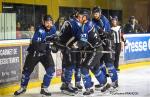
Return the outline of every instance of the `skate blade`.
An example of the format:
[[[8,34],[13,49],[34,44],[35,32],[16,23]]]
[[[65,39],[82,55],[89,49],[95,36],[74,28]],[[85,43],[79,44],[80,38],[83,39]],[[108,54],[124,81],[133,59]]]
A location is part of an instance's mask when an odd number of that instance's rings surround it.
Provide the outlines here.
[[[80,96],[84,93],[82,91],[78,91],[77,95],[81,95]]]
[[[95,88],[95,91],[99,91],[99,92],[103,89],[101,88]]]
[[[42,97],[51,97],[51,95],[47,96],[47,95],[42,94],[41,93]]]
[[[82,89],[78,89],[78,92],[82,92]]]
[[[22,95],[26,93],[24,92],[20,93],[22,94],[17,95],[13,95],[13,97],[17,97]]]
[[[64,90],[60,91],[64,94],[71,96],[75,96],[76,94],[75,93],[71,93],[67,91]]]
[[[95,91],[94,95],[97,96],[110,96],[110,92],[108,91],[103,92],[99,91]]]
[[[109,89],[110,93],[115,93],[119,91],[119,89],[117,88],[111,88]]]
[[[109,83],[105,85],[101,90],[102,93],[107,93],[111,87],[111,85]]]
[[[100,92],[97,96],[110,96],[115,93],[119,91],[118,90],[116,87],[116,89],[112,88],[114,89],[110,88],[108,89],[104,92]]]
[[[110,95],[110,88],[109,88],[103,92],[101,92],[99,93],[103,96],[107,96]]]
[[[93,97],[97,96],[93,93],[94,94],[86,95],[82,95],[82,97]]]
[[[79,93],[78,89],[76,92],[75,90],[75,94],[78,94]]]

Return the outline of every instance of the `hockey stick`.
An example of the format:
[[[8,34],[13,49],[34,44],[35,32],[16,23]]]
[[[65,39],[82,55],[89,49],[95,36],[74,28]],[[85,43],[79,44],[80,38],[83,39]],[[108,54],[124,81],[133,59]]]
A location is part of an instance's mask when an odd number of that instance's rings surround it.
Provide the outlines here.
[[[113,51],[89,51],[83,50],[80,50],[76,51],[70,51],[76,53],[77,52],[90,53],[96,52],[105,53],[116,53]]]
[[[97,51],[87,50],[89,51],[85,50],[81,50],[75,51],[70,50],[70,52],[77,53],[77,52],[88,53],[98,52],[103,53],[116,53],[113,51]],[[57,45],[58,45],[65,48],[70,49],[70,48],[61,44],[57,43]]]

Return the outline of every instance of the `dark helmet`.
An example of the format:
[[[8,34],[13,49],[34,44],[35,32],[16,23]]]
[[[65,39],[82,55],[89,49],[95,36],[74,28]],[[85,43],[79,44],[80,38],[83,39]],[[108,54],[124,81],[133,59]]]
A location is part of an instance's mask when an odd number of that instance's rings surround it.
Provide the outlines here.
[[[84,9],[80,10],[79,14],[80,14],[87,17],[87,19],[90,19],[90,11],[87,10],[87,9]]]
[[[45,21],[53,21],[52,17],[49,15],[45,15],[43,19]]]
[[[111,18],[110,16],[111,20],[117,20],[118,22],[118,16],[111,16]]]
[[[100,7],[101,6],[97,6],[92,9],[92,13],[102,12],[100,11],[102,11]]]
[[[77,17],[79,14],[79,9],[73,9],[73,13],[72,16]]]

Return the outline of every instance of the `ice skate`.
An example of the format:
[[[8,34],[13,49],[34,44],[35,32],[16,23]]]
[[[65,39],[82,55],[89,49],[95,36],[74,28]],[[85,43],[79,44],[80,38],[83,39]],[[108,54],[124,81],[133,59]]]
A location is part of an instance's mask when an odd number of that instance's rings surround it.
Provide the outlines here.
[[[47,97],[51,96],[51,94],[48,90],[48,88],[42,88],[40,93],[42,96],[43,97]]]
[[[108,91],[111,86],[109,83],[106,83],[101,89],[102,94],[103,93],[107,91],[107,89]]]
[[[20,89],[14,92],[14,95],[17,96],[25,93],[26,91],[26,87],[21,87]]]
[[[118,91],[118,86],[119,88],[118,81],[116,81],[111,84],[110,93],[113,93]]]
[[[77,94],[77,89],[71,86],[73,85],[69,84],[68,85],[64,83],[63,83],[60,89],[61,89],[61,92],[68,95],[73,96],[76,94]]]
[[[42,84],[40,93],[42,96],[43,97],[47,97],[51,96],[51,94],[48,89],[48,88],[43,86],[43,84]]]
[[[86,90],[83,94],[84,95],[90,95],[94,93],[94,90],[89,88],[87,89]]]
[[[80,83],[76,83],[75,86],[75,88],[77,88],[79,92],[82,91],[83,88]]]

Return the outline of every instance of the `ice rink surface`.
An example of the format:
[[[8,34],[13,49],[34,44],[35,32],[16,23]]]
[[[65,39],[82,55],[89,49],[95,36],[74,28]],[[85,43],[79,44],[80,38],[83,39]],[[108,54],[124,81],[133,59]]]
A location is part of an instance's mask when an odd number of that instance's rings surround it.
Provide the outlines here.
[[[122,71],[119,73],[119,87],[117,92],[111,94],[109,93],[103,94],[97,91],[92,95],[88,96],[83,96],[81,92],[73,97],[150,97],[150,67],[146,67],[144,68],[139,68],[133,69]],[[60,90],[60,85],[62,84],[56,84],[58,85],[53,85],[48,89],[51,91],[52,95],[51,97],[72,97],[61,93]],[[30,89],[24,94],[16,97],[41,97],[43,96],[39,94],[40,90],[40,88],[36,88],[32,89]],[[4,97],[15,97],[11,95],[7,95],[9,96],[1,96]],[[92,79],[95,81],[96,84],[98,82],[94,79]]]

